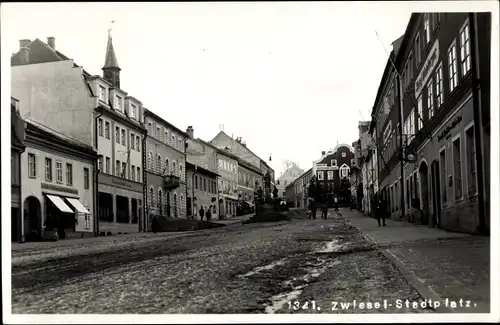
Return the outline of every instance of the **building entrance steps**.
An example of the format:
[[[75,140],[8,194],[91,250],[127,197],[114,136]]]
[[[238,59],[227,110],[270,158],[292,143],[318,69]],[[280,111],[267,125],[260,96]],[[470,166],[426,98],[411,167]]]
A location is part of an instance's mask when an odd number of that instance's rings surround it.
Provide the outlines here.
[[[376,219],[362,215],[360,212],[347,209],[341,209],[342,216],[348,220],[362,232],[366,240],[375,244],[381,249],[382,254],[394,264],[424,299],[429,299],[441,301],[441,307],[437,310],[443,312],[490,313],[490,237],[460,233],[456,233],[420,225],[386,219],[387,227],[378,227]],[[456,301],[456,309],[451,306],[451,301]],[[446,302],[448,298],[448,307],[444,307]],[[462,307],[459,306],[462,298]]]

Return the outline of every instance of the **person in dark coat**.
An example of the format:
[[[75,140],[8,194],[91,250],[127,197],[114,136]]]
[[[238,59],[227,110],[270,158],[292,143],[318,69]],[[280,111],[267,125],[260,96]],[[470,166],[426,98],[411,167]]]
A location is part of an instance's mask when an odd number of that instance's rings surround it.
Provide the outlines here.
[[[322,209],[322,219],[325,220],[327,219],[328,210],[328,206],[327,204],[323,204]]]
[[[206,220],[209,221],[210,221],[211,217],[211,205],[207,210],[205,216],[206,216]]]
[[[205,212],[203,207],[202,205],[199,211],[199,213],[201,220],[202,222],[205,215]]]
[[[382,224],[385,228],[386,224],[385,219],[386,219],[387,209],[387,201],[383,198],[379,198],[377,204],[377,220],[379,228],[381,225],[381,221],[382,219]]]

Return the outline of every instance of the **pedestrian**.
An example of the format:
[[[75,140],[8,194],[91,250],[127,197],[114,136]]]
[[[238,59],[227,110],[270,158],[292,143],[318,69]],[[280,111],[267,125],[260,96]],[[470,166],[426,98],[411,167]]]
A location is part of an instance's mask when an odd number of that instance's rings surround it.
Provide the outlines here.
[[[338,200],[337,196],[335,196],[334,201],[335,211],[338,211]]]
[[[209,221],[210,221],[211,217],[211,211],[212,207],[211,206],[209,207],[208,208],[205,215],[206,216],[206,220]]]
[[[202,222],[205,214],[205,212],[203,206],[202,205],[199,211],[199,213],[201,220]]]
[[[381,225],[381,221],[382,219],[382,224],[385,228],[386,224],[385,220],[386,218],[386,212],[387,214],[386,207],[386,200],[383,198],[379,198],[377,204],[377,220],[379,228]]]
[[[327,219],[328,208],[327,204],[323,204],[322,209],[322,219],[325,220]]]

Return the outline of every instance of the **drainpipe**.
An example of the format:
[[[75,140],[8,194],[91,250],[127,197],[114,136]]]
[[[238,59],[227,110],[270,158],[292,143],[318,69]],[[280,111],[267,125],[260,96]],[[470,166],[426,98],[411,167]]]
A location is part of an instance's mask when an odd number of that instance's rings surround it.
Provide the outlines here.
[[[142,138],[142,152],[143,166],[142,170],[143,192],[143,207],[142,220],[139,220],[141,227],[140,231],[148,232],[148,199],[147,178],[147,174],[146,169],[147,171],[146,147],[147,128],[145,133]]]
[[[403,131],[403,100],[402,91],[403,93],[401,81],[399,73],[397,73],[396,76],[398,102],[397,107],[398,105],[399,121],[399,130],[398,130],[400,137],[399,141],[400,153],[400,172],[401,176],[400,191],[401,189],[400,196],[401,212],[400,221],[405,217],[406,210],[405,212],[405,187],[404,164],[404,141],[403,136],[404,138]]]
[[[197,216],[195,209],[194,202],[195,204],[195,190],[194,192],[195,186],[195,181],[194,183],[195,176],[197,173],[197,165],[195,165],[194,168],[194,172],[192,176],[192,211],[193,219],[196,219],[196,214]]]
[[[95,175],[94,196],[95,194],[94,200],[95,204],[94,223],[94,228],[95,236],[99,236],[99,198],[98,183],[98,179],[100,171],[98,167],[98,163],[97,160],[94,164]],[[98,153],[98,136],[99,136],[97,127],[98,123],[98,118],[99,118],[103,115],[102,112],[98,112],[100,113],[95,117],[94,124],[95,138],[94,136],[95,147]],[[99,160],[99,156],[98,154],[98,158]]]
[[[480,94],[481,94],[480,85],[480,71],[477,24],[477,13],[469,13],[470,37],[471,48],[472,76],[472,93],[474,116],[474,131],[476,152],[478,191],[478,196],[479,202],[478,206],[479,210],[479,225],[478,229],[481,234],[487,234],[488,232],[486,224],[485,207],[485,193],[486,193],[484,173],[484,164],[482,155],[483,149],[483,137],[482,118]]]

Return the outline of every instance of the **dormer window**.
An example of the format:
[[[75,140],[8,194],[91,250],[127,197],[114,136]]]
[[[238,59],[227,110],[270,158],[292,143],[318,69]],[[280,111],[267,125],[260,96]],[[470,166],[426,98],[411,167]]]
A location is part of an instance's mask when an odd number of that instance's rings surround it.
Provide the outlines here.
[[[344,152],[342,152],[342,157],[345,158],[346,157],[346,153]]]
[[[99,85],[99,99],[103,101],[106,101],[106,91],[105,87]]]
[[[332,167],[337,167],[337,160],[335,159],[334,158],[331,162]]]
[[[115,107],[116,105],[116,110],[121,111],[122,111],[123,108],[122,101],[123,100],[122,97],[118,96],[116,96],[116,100]]]
[[[130,116],[130,117],[136,119],[137,117],[137,106],[132,104],[131,103]]]

